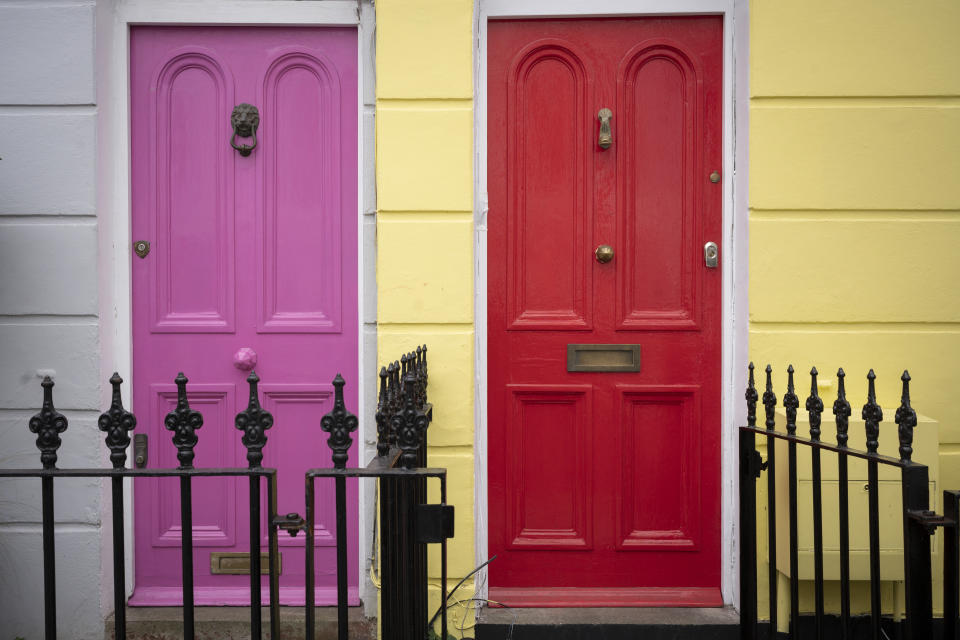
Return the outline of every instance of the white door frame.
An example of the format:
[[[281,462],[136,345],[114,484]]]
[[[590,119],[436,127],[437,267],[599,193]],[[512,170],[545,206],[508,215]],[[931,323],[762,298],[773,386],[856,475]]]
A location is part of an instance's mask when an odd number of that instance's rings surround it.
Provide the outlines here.
[[[721,589],[724,603],[739,606],[738,491],[737,425],[746,420],[742,394],[745,385],[748,329],[747,298],[748,223],[747,194],[748,40],[748,0],[591,0],[587,5],[581,0],[476,0],[474,32],[475,165],[474,204],[475,245],[475,478],[475,507],[476,565],[488,558],[487,433],[487,209],[487,31],[490,18],[637,16],[706,14],[723,16],[723,188],[721,261],[722,267],[722,442]],[[487,581],[478,575],[476,585],[479,597],[487,597]]]
[[[365,349],[364,321],[375,311],[375,286],[370,286],[375,265],[372,243],[364,243],[364,218],[375,214],[375,202],[371,202],[374,176],[372,115],[373,111],[374,20],[372,2],[357,0],[326,0],[320,3],[284,0],[96,0],[96,52],[98,119],[97,217],[99,240],[98,274],[101,372],[103,381],[113,371],[119,371],[127,381],[132,379],[132,343],[129,52],[129,37],[131,25],[356,26],[358,30],[358,247],[358,312],[359,380],[350,382],[360,385],[356,411],[361,425],[369,423],[365,418],[366,374],[365,360],[376,355],[375,341]],[[127,595],[132,593],[134,582],[132,494],[128,480],[125,507]],[[101,539],[102,575],[111,574],[110,500],[106,482],[101,497],[103,524]],[[371,542],[365,538],[368,501],[361,491],[359,512],[360,594],[365,599],[365,551]],[[103,581],[100,609],[108,612],[112,607],[112,581]],[[367,434],[360,434],[357,451],[363,465],[369,457]],[[130,383],[123,388],[125,406],[134,411]],[[101,403],[109,404],[110,386],[101,385]]]

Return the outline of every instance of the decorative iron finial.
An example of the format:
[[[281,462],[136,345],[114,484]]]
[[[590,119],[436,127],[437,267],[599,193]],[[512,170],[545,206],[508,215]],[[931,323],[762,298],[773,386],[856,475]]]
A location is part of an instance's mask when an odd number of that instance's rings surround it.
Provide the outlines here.
[[[866,436],[867,440],[866,444],[868,452],[872,453],[876,453],[878,449],[879,425],[883,418],[882,409],[876,402],[875,391],[875,382],[876,376],[872,368],[867,375],[868,383],[868,394],[867,403],[863,406],[862,413],[862,418],[865,422]]]
[[[49,376],[45,376],[41,384],[43,391],[43,402],[41,410],[31,418],[28,425],[31,432],[37,434],[36,445],[41,453],[41,461],[44,469],[52,469],[56,467],[57,451],[61,444],[61,439],[59,434],[64,432],[68,426],[68,422],[65,416],[56,411],[53,404],[52,395],[53,381]]]
[[[906,369],[901,376],[902,386],[901,405],[897,410],[895,416],[895,421],[898,425],[900,445],[899,450],[901,460],[910,462],[912,455],[913,430],[917,425],[917,414],[910,404],[909,385],[911,378]]]
[[[794,368],[790,364],[787,369],[788,375],[788,381],[787,392],[783,399],[783,404],[786,414],[786,429],[788,434],[792,435],[796,435],[796,422],[797,410],[799,406],[799,399],[795,392],[794,381]]]
[[[179,372],[174,381],[178,388],[178,399],[176,408],[167,414],[164,421],[165,428],[173,432],[173,442],[178,449],[177,457],[180,463],[179,468],[184,469],[192,469],[195,455],[193,448],[198,443],[198,438],[195,432],[203,426],[203,417],[199,412],[191,409],[188,402],[186,387],[188,380],[183,372]]]
[[[115,371],[109,381],[113,388],[111,407],[98,418],[98,429],[106,433],[105,443],[110,450],[110,459],[114,468],[119,469],[125,466],[127,455],[126,450],[131,441],[129,434],[135,427],[137,422],[135,417],[132,413],[125,410],[122,404],[121,387],[123,380]]]
[[[765,390],[762,397],[762,401],[765,411],[765,426],[767,430],[775,430],[775,407],[777,402],[776,397],[772,387],[772,367],[768,364],[765,369],[766,377],[766,381]]]
[[[838,395],[833,407],[833,411],[836,420],[837,434],[837,442],[839,447],[846,447],[848,439],[849,418],[852,413],[851,406],[846,398],[844,381],[845,373],[842,368],[839,368],[837,373],[838,381]]]
[[[332,458],[335,468],[341,469],[346,468],[349,449],[353,441],[350,434],[358,428],[358,417],[346,410],[343,394],[343,389],[345,382],[339,372],[333,381],[335,389],[335,399],[333,409],[322,418],[321,423],[322,430],[330,434],[327,444],[333,450]]]
[[[810,371],[811,379],[811,393],[806,402],[805,407],[808,412],[810,429],[810,435],[812,440],[819,441],[821,434],[821,415],[824,409],[824,405],[822,399],[818,396],[817,379],[818,372],[815,366]]]
[[[387,456],[390,446],[390,424],[388,412],[389,408],[388,388],[387,384],[388,378],[388,370],[383,366],[379,372],[380,384],[378,399],[377,411],[375,416],[377,428],[377,448],[378,456]]]
[[[754,374],[754,363],[751,361],[748,366],[749,373],[748,384],[745,394],[745,398],[747,403],[747,421],[749,427],[756,427],[756,407],[759,396],[755,387]]]
[[[397,434],[398,444],[402,451],[401,458],[401,464],[406,468],[411,468],[415,466],[417,461],[417,453],[428,425],[427,415],[417,406],[414,389],[415,377],[413,373],[408,373],[405,379],[404,396],[404,405],[402,410],[392,416],[394,430]]]
[[[274,425],[274,418],[272,414],[261,407],[258,395],[258,384],[260,380],[256,373],[252,371],[247,378],[249,385],[249,399],[247,408],[236,415],[235,420],[235,427],[243,432],[242,443],[247,449],[247,458],[250,468],[258,468],[262,466],[263,450],[267,440],[266,431]]]

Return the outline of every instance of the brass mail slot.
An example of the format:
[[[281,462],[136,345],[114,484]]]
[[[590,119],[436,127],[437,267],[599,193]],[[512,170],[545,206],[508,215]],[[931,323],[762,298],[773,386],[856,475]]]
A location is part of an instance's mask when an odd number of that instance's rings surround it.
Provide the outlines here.
[[[571,372],[639,372],[641,367],[640,344],[567,344],[567,370]]]
[[[250,553],[242,552],[215,552],[210,554],[211,574],[247,575],[251,573]],[[269,575],[269,553],[260,553],[260,559],[261,575]],[[277,563],[277,571],[278,575],[282,574],[282,554],[278,554]]]

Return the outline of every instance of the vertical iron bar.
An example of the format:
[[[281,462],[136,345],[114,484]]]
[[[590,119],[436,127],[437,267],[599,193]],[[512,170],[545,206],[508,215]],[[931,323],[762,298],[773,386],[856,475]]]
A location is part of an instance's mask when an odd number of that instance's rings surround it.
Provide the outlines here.
[[[267,489],[268,501],[268,532],[269,556],[268,554],[269,578],[270,624],[271,639],[280,639],[279,575],[278,570],[279,549],[278,540],[278,527],[273,524],[277,515],[277,479],[275,473],[268,476],[268,485]]]
[[[932,637],[932,582],[931,559],[931,533],[923,523],[910,517],[910,513],[923,513],[929,509],[929,475],[927,466],[918,464],[910,464],[902,468],[902,482],[904,541],[904,551],[906,599],[906,615],[905,636],[906,640],[923,640]]]
[[[339,640],[348,640],[348,611],[347,588],[347,568],[346,497],[346,477],[339,476],[335,478],[336,488],[337,566],[337,591],[338,613],[338,634]]]
[[[799,572],[798,549],[798,532],[797,457],[796,442],[789,440],[788,445],[789,542],[790,584],[790,595],[791,609],[789,626],[792,640],[799,639]],[[794,378],[794,368],[790,364],[787,369],[788,375],[788,381],[787,392],[784,396],[783,403],[786,415],[786,430],[789,435],[796,435],[796,417],[799,404],[799,399],[795,393]]]
[[[868,460],[868,492],[869,548],[871,619],[871,639],[876,640],[881,640],[881,617],[882,613],[881,600],[879,534],[878,466],[875,460]]]
[[[54,499],[53,476],[46,476],[41,479],[42,489],[43,553],[44,577],[44,596],[45,636],[46,640],[56,640],[56,596],[55,563],[54,516]]]
[[[249,523],[250,539],[250,579],[251,601],[250,613],[251,619],[251,636],[253,640],[259,640],[262,636],[262,617],[260,541],[260,477],[255,475],[249,477],[249,493],[250,519]]]
[[[841,610],[841,640],[849,640],[850,628],[850,582],[849,507],[848,457],[845,451],[840,451],[838,456],[839,526]],[[840,367],[837,372],[838,384],[838,395],[833,407],[837,432],[836,436],[838,447],[846,449],[848,440],[849,418],[853,411],[846,398],[844,381],[846,372]]]
[[[815,585],[815,635],[818,640],[823,640],[824,607],[823,545],[822,491],[821,477],[821,457],[819,448],[811,447],[812,471],[813,507]],[[808,412],[811,440],[819,442],[821,434],[821,416],[824,406],[818,394],[817,381],[818,370],[814,366],[811,370],[811,391],[805,405]]]
[[[820,449],[812,448],[813,517],[815,592],[815,636],[818,640],[822,640],[823,636],[824,608],[824,573],[823,550],[823,525],[822,502],[821,469]]]
[[[314,530],[315,526],[314,501],[315,478],[307,476],[305,485],[306,501],[305,509],[306,521],[305,557],[306,561],[305,573],[306,593],[305,613],[306,629],[306,640],[314,640],[315,632],[315,548]]]
[[[447,640],[448,635],[447,628],[447,540],[444,536],[441,541],[441,607],[442,611],[441,626],[441,640]],[[441,504],[446,504],[446,477],[444,474],[440,479]]]
[[[799,640],[799,574],[798,547],[798,524],[797,467],[796,442],[788,442],[788,449],[789,531],[789,559],[791,575],[790,580],[790,600],[791,604],[790,623],[790,632],[792,640]]]
[[[191,478],[183,474],[180,478],[181,527],[182,550],[181,548],[182,570],[183,614],[184,640],[194,640],[194,593],[192,515],[192,493]]]
[[[944,516],[949,522],[944,528],[944,640],[960,640],[960,619],[960,573],[960,491],[943,491]]]
[[[840,452],[838,457],[839,507],[840,582],[841,610],[841,640],[849,640],[850,616],[850,553],[849,530],[849,495],[848,472],[848,458],[846,452]]]
[[[767,486],[768,520],[768,582],[769,604],[769,638],[776,638],[778,630],[778,577],[777,558],[776,521],[776,481],[775,464],[776,438],[771,435],[767,435]],[[765,426],[768,431],[775,431],[775,413],[776,397],[772,389],[771,367],[768,363],[765,370],[766,376],[766,386],[762,399],[765,410]]]
[[[740,435],[740,557],[740,598],[741,602],[740,621],[740,640],[757,640],[757,552],[756,529],[756,484],[757,470],[755,466],[756,449],[754,431],[741,430]]]
[[[124,548],[123,477],[113,477],[112,482],[113,555],[113,567],[114,575],[113,586],[114,590],[115,640],[126,640],[125,595],[125,565]]]

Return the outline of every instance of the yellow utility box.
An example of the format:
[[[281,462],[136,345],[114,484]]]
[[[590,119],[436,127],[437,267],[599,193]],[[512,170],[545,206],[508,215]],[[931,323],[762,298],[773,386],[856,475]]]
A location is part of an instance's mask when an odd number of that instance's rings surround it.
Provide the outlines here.
[[[880,564],[882,580],[903,580],[903,528],[900,468],[879,464],[879,483]],[[850,580],[869,580],[868,472],[866,460],[848,457]],[[839,532],[838,454],[821,450],[824,564],[824,580],[840,580]],[[814,580],[812,447],[797,444],[798,512],[798,552],[800,580]],[[777,502],[776,506],[777,552],[778,571],[790,576],[789,544],[788,443],[777,439],[775,469]],[[913,443],[913,461],[929,466],[930,509],[940,509],[939,456],[938,421],[918,414]],[[880,425],[879,454],[899,458],[898,426],[892,421],[896,411],[896,406],[883,408],[884,421]],[[848,446],[865,451],[866,433],[859,406],[854,406],[850,421]],[[821,439],[832,444],[836,443],[836,428],[830,408],[832,404],[825,399]],[[806,412],[801,408],[797,417],[797,434],[809,438],[809,424]],[[786,432],[786,416],[782,409],[777,410],[777,431]],[[937,538],[932,538],[933,554],[937,554]],[[762,408],[758,409],[758,424],[762,425]],[[758,443],[766,438],[758,434]]]

